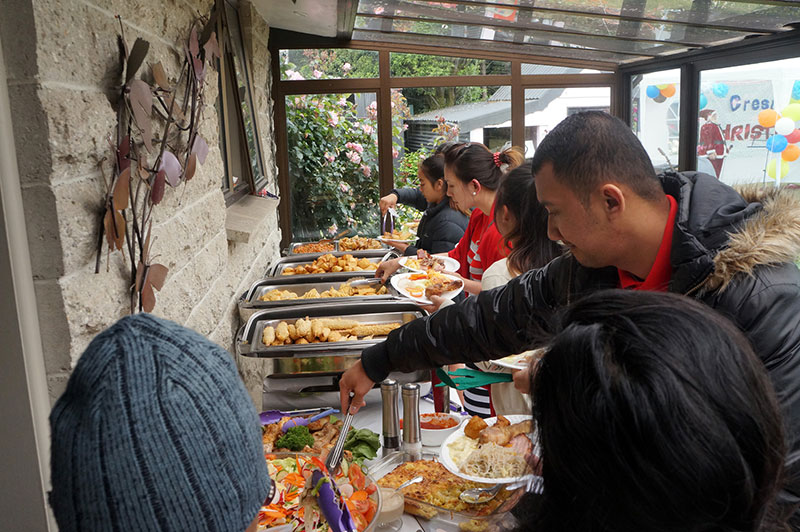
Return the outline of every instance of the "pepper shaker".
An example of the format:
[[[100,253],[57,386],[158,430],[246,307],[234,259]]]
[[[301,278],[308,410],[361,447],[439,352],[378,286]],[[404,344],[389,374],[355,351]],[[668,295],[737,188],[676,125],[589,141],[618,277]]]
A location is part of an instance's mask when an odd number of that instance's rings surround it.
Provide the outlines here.
[[[420,436],[420,424],[419,411],[420,389],[418,384],[414,383],[409,383],[402,386],[403,416],[403,450],[408,454],[412,455],[413,459],[418,461],[421,457],[422,446]]]
[[[400,450],[399,406],[399,385],[397,381],[393,379],[386,379],[381,384],[382,408],[382,425],[383,447],[383,456],[391,452]]]

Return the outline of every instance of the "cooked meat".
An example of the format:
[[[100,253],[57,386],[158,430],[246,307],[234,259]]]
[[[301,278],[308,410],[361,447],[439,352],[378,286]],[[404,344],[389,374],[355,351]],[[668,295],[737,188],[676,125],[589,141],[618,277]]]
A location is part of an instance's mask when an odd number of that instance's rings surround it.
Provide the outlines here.
[[[488,427],[488,426],[484,420],[478,416],[473,416],[465,427],[464,432],[467,437],[474,439],[478,439],[482,431]]]
[[[507,426],[500,427],[494,426],[486,428],[480,432],[479,441],[482,444],[492,442],[502,446],[506,445],[511,439],[520,434],[526,434],[532,432],[532,422],[529,420]]]
[[[264,447],[265,452],[273,452],[274,443],[280,435],[281,433],[279,425],[276,423],[272,423],[274,424],[267,425],[262,435],[262,440]]]
[[[315,453],[319,453],[325,445],[329,443],[339,435],[339,429],[329,423],[320,430],[314,433],[313,432],[314,441],[313,448]]]
[[[315,432],[323,428],[329,421],[329,417],[325,417],[310,423],[307,426],[310,432]]]
[[[527,460],[533,448],[533,445],[529,437],[525,434],[518,434],[512,438],[510,442],[511,448],[520,454],[524,456]]]
[[[457,279],[452,280],[448,278],[442,278],[434,281],[425,288],[425,297],[429,299],[433,295],[442,295],[443,293],[455,290],[462,286],[462,281]]]
[[[499,415],[495,424],[494,427],[498,427],[510,426],[511,424],[509,420],[505,417],[501,415]]]
[[[358,337],[369,336],[384,336],[389,334],[393,330],[400,327],[401,323],[388,323],[384,324],[372,324],[360,325],[352,328],[349,333]]]

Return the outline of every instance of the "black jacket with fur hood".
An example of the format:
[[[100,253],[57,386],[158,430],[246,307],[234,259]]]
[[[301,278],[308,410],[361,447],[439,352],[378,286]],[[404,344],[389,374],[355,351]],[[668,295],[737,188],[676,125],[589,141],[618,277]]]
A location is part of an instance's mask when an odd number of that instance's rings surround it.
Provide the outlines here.
[[[688,172],[661,175],[664,191],[678,201],[671,253],[672,275],[668,291],[694,297],[720,312],[737,324],[750,340],[769,373],[784,413],[790,444],[787,474],[800,468],[800,406],[800,272],[794,262],[800,257],[800,198],[792,191],[751,186],[741,188],[739,192],[706,174]],[[393,331],[385,342],[364,350],[361,360],[367,375],[376,382],[383,380],[390,371],[409,371],[461,362],[475,362],[521,352],[530,347],[531,331],[537,330],[548,314],[587,293],[601,289],[618,287],[617,268],[592,269],[581,266],[571,255],[563,255],[540,269],[528,272],[501,287],[481,293]],[[790,481],[790,493],[781,497],[800,501],[800,481]]]

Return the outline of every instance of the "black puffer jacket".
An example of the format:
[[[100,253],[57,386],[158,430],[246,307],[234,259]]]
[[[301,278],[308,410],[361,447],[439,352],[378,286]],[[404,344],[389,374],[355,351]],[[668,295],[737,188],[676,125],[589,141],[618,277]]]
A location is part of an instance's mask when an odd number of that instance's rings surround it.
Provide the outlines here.
[[[793,191],[744,187],[739,192],[708,175],[696,173],[670,174],[661,177],[665,192],[675,198],[678,204],[671,254],[673,272],[668,291],[694,297],[727,316],[745,332],[768,371],[784,413],[791,450],[787,458],[788,490],[780,495],[785,503],[800,502],[800,339],[800,272],[794,262],[800,255],[800,201]],[[586,293],[601,289],[619,287],[616,268],[591,269],[581,266],[572,256],[566,255],[556,259],[543,268],[528,272],[499,288],[485,292],[393,331],[384,342],[365,350],[362,356],[363,367],[372,380],[381,381],[391,371],[408,371],[460,362],[485,360],[520,352],[529,347],[531,332],[547,321],[547,315]]]
[[[399,203],[412,206],[419,210],[424,212],[417,231],[418,239],[415,246],[409,246],[405,251],[404,255],[416,255],[417,249],[423,249],[431,253],[442,253],[452,250],[462,237],[467,227],[469,218],[465,215],[449,207],[449,198],[445,198],[437,204],[428,203],[421,191],[415,188],[392,189],[392,193],[397,195]]]

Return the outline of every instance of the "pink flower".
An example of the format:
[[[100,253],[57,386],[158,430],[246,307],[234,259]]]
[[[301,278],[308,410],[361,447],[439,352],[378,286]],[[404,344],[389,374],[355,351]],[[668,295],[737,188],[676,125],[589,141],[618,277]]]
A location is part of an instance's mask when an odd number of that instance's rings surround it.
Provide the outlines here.
[[[406,131],[408,128],[409,127],[408,124],[404,123],[403,126],[403,131]]]
[[[337,101],[337,103],[339,106],[343,106],[347,105],[347,100],[343,97]]]
[[[374,13],[378,15],[382,14],[384,11],[384,7],[380,6],[374,9]]]
[[[393,158],[397,158],[399,155],[399,153],[397,149],[393,148],[392,150],[392,154]]]
[[[335,156],[332,154],[328,152],[325,152],[324,157],[329,163],[333,163],[335,160]]]
[[[373,110],[377,108],[377,104],[376,101],[372,101],[369,105],[368,108]]]
[[[365,177],[370,177],[371,175],[371,171],[370,167],[366,165],[362,165],[361,168],[361,170]]]
[[[347,158],[353,163],[355,164],[359,164],[361,162],[361,158],[359,154],[353,151],[347,151],[346,154]]]
[[[329,125],[334,126],[338,125],[339,121],[339,116],[336,112],[330,111],[329,113],[329,117],[328,121]]]
[[[314,78],[318,79],[322,77],[323,73],[320,71],[314,68],[313,73]]]
[[[369,135],[373,134],[374,130],[373,126],[366,124],[362,126],[362,128],[365,134]]]
[[[342,65],[342,69],[346,75],[352,68],[352,65],[348,62],[347,62]]]
[[[339,190],[343,193],[345,194],[349,192],[349,188],[348,184],[344,182],[340,182],[338,186]]]
[[[298,72],[291,70],[287,70],[286,73],[288,77],[289,75],[289,80],[304,80],[305,78]]]
[[[363,153],[363,147],[361,144],[350,142],[349,142],[345,144],[346,147],[360,154]]]
[[[328,233],[332,235],[338,232],[338,227],[336,223],[334,222],[328,229]]]

